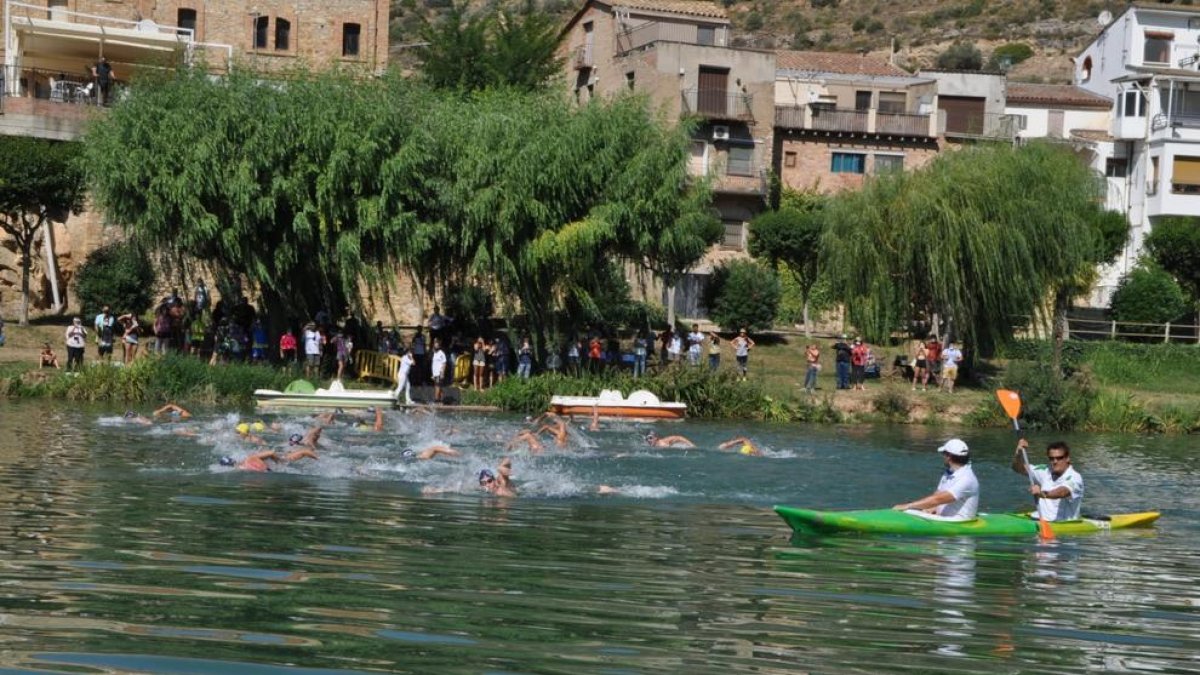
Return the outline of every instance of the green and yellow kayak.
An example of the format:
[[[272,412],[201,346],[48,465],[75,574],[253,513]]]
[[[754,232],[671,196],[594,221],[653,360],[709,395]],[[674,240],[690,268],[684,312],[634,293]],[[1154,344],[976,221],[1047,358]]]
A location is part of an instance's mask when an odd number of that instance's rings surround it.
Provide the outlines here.
[[[797,534],[822,535],[851,532],[874,534],[891,534],[925,536],[1012,536],[1037,535],[1039,522],[1027,514],[981,514],[976,519],[967,521],[951,521],[927,518],[901,511],[887,510],[818,511],[775,505],[775,510]],[[1159,512],[1152,511],[1099,517],[1087,517],[1079,520],[1056,522],[1050,524],[1055,535],[1070,535],[1149,526],[1160,517]]]

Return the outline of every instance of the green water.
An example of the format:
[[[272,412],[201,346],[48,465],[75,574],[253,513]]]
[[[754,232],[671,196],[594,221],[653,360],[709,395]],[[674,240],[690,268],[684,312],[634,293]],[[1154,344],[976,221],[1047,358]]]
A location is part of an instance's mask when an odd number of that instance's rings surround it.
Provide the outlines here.
[[[649,450],[639,439],[648,426],[612,423],[599,432],[573,431],[569,451],[514,459],[521,498],[497,501],[472,489],[477,469],[497,463],[504,441],[522,425],[519,417],[389,416],[384,435],[344,426],[326,431],[321,461],[266,475],[226,470],[216,460],[250,451],[234,432],[236,413],[202,411],[187,425],[144,427],[121,422],[120,411],[0,401],[0,672],[309,673],[321,672],[758,673],[990,672],[1200,671],[1200,503],[1194,438],[1070,436],[1087,487],[1086,512],[1119,512],[1160,508],[1165,515],[1155,529],[1062,539],[1051,544],[1009,539],[834,538],[794,541],[769,506],[780,502],[819,508],[883,507],[927,493],[936,483],[941,464],[933,449],[951,430],[681,423],[658,425],[659,433],[684,433],[705,448],[745,432],[766,448],[767,457],[746,457],[712,451]],[[1010,435],[965,431],[975,453],[986,511],[1025,507],[1022,478],[1007,471]],[[460,461],[406,462],[400,452],[435,441],[449,442],[468,454]],[[294,416],[264,437],[274,444],[310,422]],[[601,483],[620,487],[625,496],[597,497],[592,490]],[[451,491],[422,498],[423,486]]]

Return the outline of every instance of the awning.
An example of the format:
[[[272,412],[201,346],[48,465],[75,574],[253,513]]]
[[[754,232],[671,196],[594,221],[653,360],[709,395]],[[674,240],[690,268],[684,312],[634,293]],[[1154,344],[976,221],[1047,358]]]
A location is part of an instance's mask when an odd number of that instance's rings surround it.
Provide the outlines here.
[[[128,28],[32,18],[28,16],[11,16],[11,24],[21,56],[23,66],[32,68],[63,69],[72,68],[80,63],[92,63],[102,54],[115,64],[146,64],[157,60],[168,61],[172,55],[185,49],[190,40],[190,35],[172,26],[160,26],[147,20]]]

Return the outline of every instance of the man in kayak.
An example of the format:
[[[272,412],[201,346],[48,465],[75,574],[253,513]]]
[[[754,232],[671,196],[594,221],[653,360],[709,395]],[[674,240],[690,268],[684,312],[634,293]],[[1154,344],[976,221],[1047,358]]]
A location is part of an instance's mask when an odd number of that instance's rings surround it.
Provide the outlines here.
[[[1047,448],[1048,465],[1026,465],[1024,451],[1029,443],[1023,438],[1018,441],[1011,465],[1014,472],[1023,475],[1033,475],[1030,491],[1037,500],[1037,506],[1041,519],[1053,522],[1079,519],[1084,487],[1082,476],[1071,466],[1070,451],[1066,442],[1058,441],[1050,444]]]
[[[945,470],[936,490],[932,494],[914,501],[895,505],[893,509],[902,511],[917,510],[949,520],[971,520],[976,518],[979,498],[979,484],[970,464],[969,449],[966,443],[955,437],[937,449],[943,457]]]

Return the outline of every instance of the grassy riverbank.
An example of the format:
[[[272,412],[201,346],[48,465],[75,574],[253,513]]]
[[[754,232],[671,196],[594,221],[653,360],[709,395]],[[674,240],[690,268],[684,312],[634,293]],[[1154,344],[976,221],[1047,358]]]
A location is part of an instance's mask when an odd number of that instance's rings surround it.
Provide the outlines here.
[[[820,339],[823,366],[815,395],[803,393],[805,337],[781,336],[761,339],[750,359],[750,378],[743,383],[734,375],[732,359],[727,357],[718,373],[710,375],[706,369],[673,368],[653,377],[638,379],[615,373],[579,378],[543,375],[524,382],[515,378],[482,392],[464,391],[464,403],[486,404],[529,414],[545,410],[552,395],[594,395],[603,389],[648,389],[663,399],[687,402],[691,417],[714,419],[757,419],[782,422],[878,422],[988,426],[1008,424],[995,401],[994,389],[1014,385],[1026,392],[1029,421],[1054,426],[1059,423],[1090,431],[1189,433],[1200,430],[1200,346],[1071,342],[1065,347],[1064,368],[1073,374],[1063,390],[1048,378],[1049,343],[1019,341],[993,361],[983,366],[953,394],[936,391],[913,391],[909,382],[889,373],[893,359],[908,347],[875,347],[885,376],[868,382],[866,391],[836,391],[831,339]],[[297,373],[265,366],[231,365],[212,367],[190,358],[144,358],[127,368],[86,368],[79,376],[35,368],[41,342],[61,343],[62,326],[41,325],[24,328],[8,326],[8,345],[0,349],[0,396],[154,404],[167,400],[238,405],[248,403],[255,388],[283,388]],[[88,363],[93,361],[94,347],[89,344]],[[1072,407],[1064,413],[1043,408]]]

